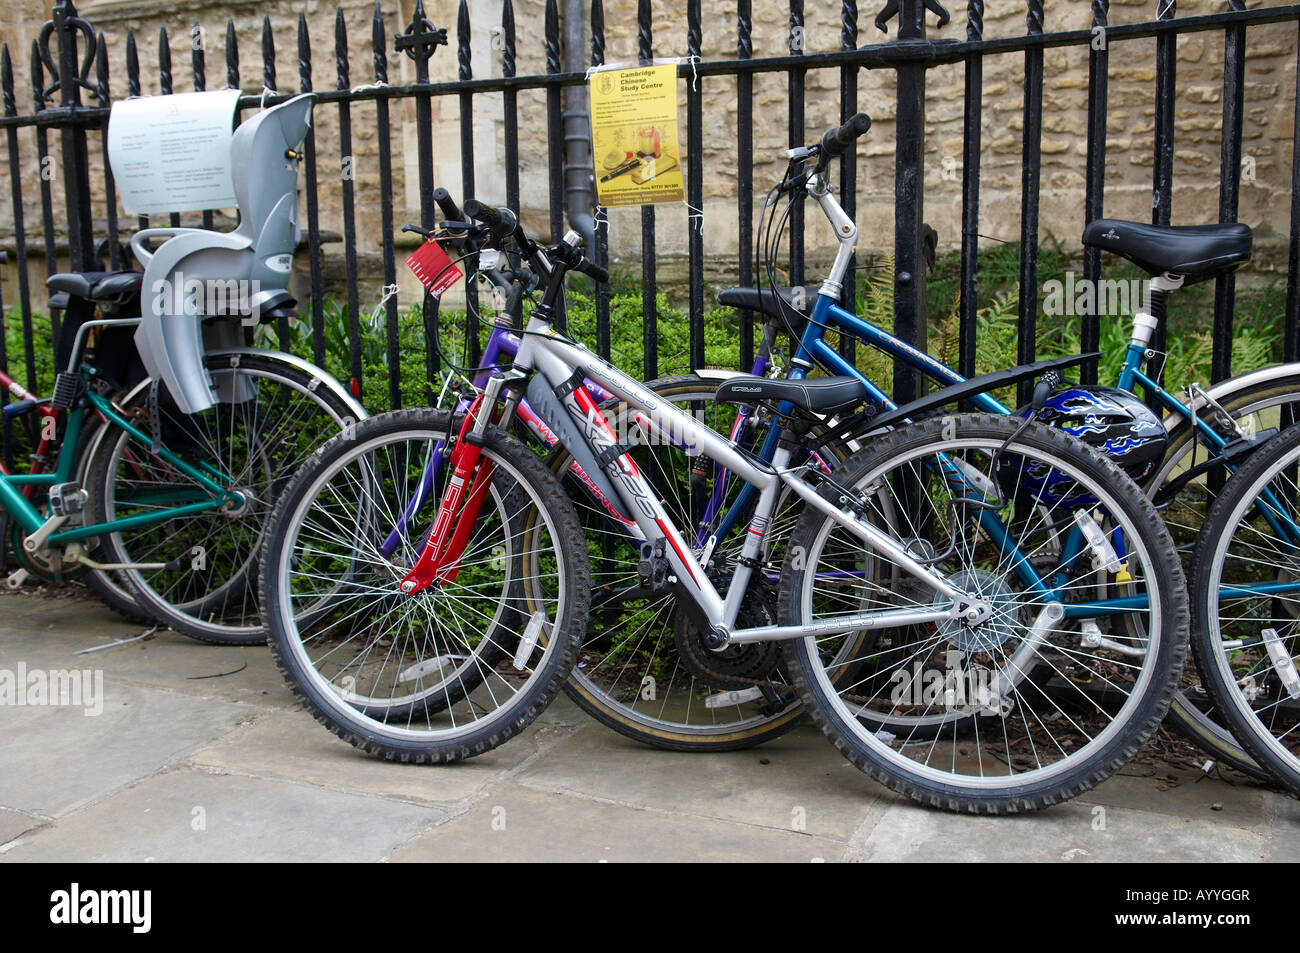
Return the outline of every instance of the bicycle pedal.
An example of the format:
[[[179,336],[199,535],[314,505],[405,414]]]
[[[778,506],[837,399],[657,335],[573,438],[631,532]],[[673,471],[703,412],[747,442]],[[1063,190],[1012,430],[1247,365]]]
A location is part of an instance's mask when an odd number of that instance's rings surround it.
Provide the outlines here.
[[[53,515],[58,516],[69,517],[82,514],[88,495],[75,481],[52,486],[48,495],[50,509]]]
[[[1300,675],[1290,654],[1278,632],[1272,628],[1266,628],[1261,631],[1261,639],[1273,664],[1273,668],[1290,698],[1300,697]]]
[[[641,551],[641,558],[638,563],[638,574],[641,586],[652,591],[657,591],[665,584],[669,571],[669,563],[667,559],[664,540],[660,539],[653,544],[647,542],[642,544]]]
[[[757,700],[762,697],[762,691],[760,687],[755,686],[744,689],[718,692],[705,697],[704,704],[707,709],[714,709],[725,708]]]

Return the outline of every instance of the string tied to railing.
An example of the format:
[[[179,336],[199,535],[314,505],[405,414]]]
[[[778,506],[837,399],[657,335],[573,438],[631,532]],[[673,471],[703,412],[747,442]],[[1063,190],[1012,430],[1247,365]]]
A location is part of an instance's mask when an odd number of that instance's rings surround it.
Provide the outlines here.
[[[397,283],[382,286],[380,299],[372,309],[367,322],[371,329],[377,329],[381,327],[382,323],[381,315],[388,301],[396,296],[400,290]]]

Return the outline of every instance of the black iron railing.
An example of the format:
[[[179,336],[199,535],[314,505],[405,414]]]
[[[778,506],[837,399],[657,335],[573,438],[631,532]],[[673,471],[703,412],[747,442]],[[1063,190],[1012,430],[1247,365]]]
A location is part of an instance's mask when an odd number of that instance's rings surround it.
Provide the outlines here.
[[[1155,39],[1152,221],[1169,223],[1173,196],[1177,38],[1213,30],[1224,34],[1219,219],[1235,221],[1239,202],[1246,63],[1252,34],[1270,24],[1300,24],[1300,3],[1255,7],[1233,0],[1223,12],[1179,18],[1173,0],[1153,0],[1149,21],[1110,25],[1108,0],[1091,0],[1092,29],[1049,30],[1042,0],[1025,0],[1023,34],[985,39],[982,0],[966,3],[964,40],[930,39],[927,16],[946,22],[949,15],[936,0],[889,0],[874,21],[895,31],[892,40],[861,46],[856,0],[842,0],[838,49],[808,51],[803,0],[788,0],[788,54],[754,57],[752,0],[736,0],[734,59],[703,59],[702,0],[687,0],[685,45],[687,205],[703,209],[703,106],[705,85],[729,78],[737,94],[735,169],[740,282],[754,283],[754,77],[761,73],[786,74],[788,140],[793,146],[806,140],[804,104],[809,71],[838,71],[841,120],[858,111],[859,69],[896,73],[894,332],[921,344],[926,323],[924,250],[926,74],[938,65],[959,64],[964,71],[958,364],[969,375],[975,365],[984,62],[990,55],[1021,54],[1025,60],[1021,160],[1018,354],[1022,362],[1035,358],[1038,302],[1039,203],[1045,50],[1064,46],[1089,50],[1084,191],[1079,225],[1104,213],[1109,59],[1112,47]],[[515,7],[507,0],[494,30],[501,75],[475,76],[470,5],[460,0],[453,37],[430,21],[421,3],[391,41],[378,3],[371,23],[371,63],[361,71],[350,62],[348,29],[340,9],[332,36],[337,73],[335,88],[315,90],[321,110],[337,110],[338,142],[308,138],[304,162],[312,347],[318,362],[325,359],[323,228],[317,190],[334,175],[322,175],[323,163],[352,155],[355,104],[373,101],[377,136],[383,281],[397,281],[390,103],[414,100],[417,154],[419,216],[425,227],[435,222],[432,102],[446,96],[458,103],[463,198],[476,194],[474,118],[489,93],[499,96],[504,132],[503,184],[508,205],[520,209],[520,133],[536,141],[546,132],[551,231],[558,234],[564,226],[566,146],[562,89],[584,83],[585,73],[564,67],[557,0],[545,0],[541,46],[545,72],[518,76]],[[87,151],[88,136],[104,142],[111,99],[109,45],[67,0],[60,0],[29,53],[30,111],[21,111],[9,42],[0,50],[0,87],[8,169],[16,300],[9,301],[22,323],[26,375],[36,384],[29,262],[43,254],[47,272],[59,270],[59,235],[65,235],[71,268],[128,267],[110,169]],[[305,14],[297,19],[297,88],[282,88],[271,21],[264,18],[260,39],[262,95],[241,97],[240,109],[251,109],[312,88],[313,39]],[[357,200],[354,180],[344,175],[340,194],[351,377],[362,375]],[[690,364],[704,363],[704,261],[711,222],[691,210],[687,245]],[[644,312],[644,374],[658,375],[656,208],[642,208],[640,272]],[[1294,148],[1284,356],[1300,358],[1300,191],[1300,148]],[[32,164],[19,132],[34,129],[35,159],[43,170],[55,154],[65,202],[56,214],[51,178],[38,179],[42,247],[30,248],[24,201],[33,184],[22,175]],[[1215,287],[1213,377],[1230,374],[1235,278],[1227,274]],[[389,403],[395,407],[424,398],[400,391],[399,303],[391,296],[384,302]],[[655,14],[651,0],[637,0],[635,54],[644,63],[654,56]],[[602,0],[591,0],[587,25],[592,66],[606,60],[606,18]],[[803,211],[796,207],[791,218],[789,280],[804,282]],[[607,357],[611,347],[609,289],[596,293],[596,348]],[[225,30],[225,86],[242,87],[237,31],[230,21]],[[858,208],[856,161],[850,152],[839,171],[840,200],[851,214]],[[135,34],[127,30],[124,60],[128,96],[141,94],[141,67]],[[429,62],[442,45],[454,45],[456,80],[431,82]],[[175,88],[168,36],[161,31],[157,83],[165,95]],[[195,42],[189,67],[194,90],[210,88],[203,44]],[[389,83],[389,54],[408,56],[414,64],[414,83]],[[594,208],[597,261],[609,262],[608,219]],[[521,116],[518,96],[525,90],[545,91],[545,111]],[[753,359],[753,315],[742,316],[741,361]],[[1093,350],[1100,339],[1097,315],[1082,318],[1082,346]],[[906,399],[919,387],[909,370],[898,369],[895,396]],[[1095,281],[1102,271],[1099,252],[1084,250],[1083,277]],[[91,178],[103,181],[101,205],[92,208]],[[426,296],[426,323],[433,320],[438,302]],[[439,368],[431,347],[426,362],[431,378]],[[844,290],[844,305],[854,304],[851,282]]]

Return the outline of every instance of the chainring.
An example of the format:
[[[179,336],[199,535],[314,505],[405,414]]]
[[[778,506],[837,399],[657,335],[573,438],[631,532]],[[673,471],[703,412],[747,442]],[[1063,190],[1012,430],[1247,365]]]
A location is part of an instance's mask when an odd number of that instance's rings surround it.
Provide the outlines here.
[[[781,661],[779,645],[774,641],[769,641],[729,645],[720,651],[709,650],[704,641],[705,631],[690,613],[679,606],[673,621],[674,638],[679,658],[686,669],[699,681],[715,690],[742,690],[769,679]],[[770,597],[764,588],[751,582],[739,609],[736,622],[739,629],[776,624],[776,613]],[[731,574],[716,570],[708,575],[723,596]]]
[[[9,557],[32,577],[46,583],[57,584],[73,581],[82,577],[89,571],[88,567],[80,564],[67,569],[56,568],[43,556],[27,552],[23,544],[25,537],[21,525],[15,520],[9,519]]]

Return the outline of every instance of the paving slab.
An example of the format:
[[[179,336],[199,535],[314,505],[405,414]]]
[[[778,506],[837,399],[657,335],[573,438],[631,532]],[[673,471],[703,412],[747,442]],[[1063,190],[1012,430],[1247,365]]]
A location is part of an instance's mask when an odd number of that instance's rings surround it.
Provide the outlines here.
[[[536,723],[561,727],[578,728],[587,727],[592,724],[591,719],[562,691],[539,717]]]
[[[518,775],[519,783],[539,790],[584,795],[621,803],[638,805],[676,814],[686,814],[782,830],[794,830],[846,842],[884,789],[846,762],[818,730],[802,726],[781,738],[755,749],[706,755],[660,751],[632,742],[594,723],[559,745]]]
[[[29,835],[0,858],[6,863],[78,861],[112,862],[337,861],[373,861],[383,859],[423,829],[445,817],[436,809],[351,795],[298,784],[180,769],[147,778],[67,819]]]
[[[752,861],[804,862],[838,859],[844,846],[835,841],[799,833],[760,828],[692,816],[674,816],[510,784],[499,787],[467,813],[424,833],[393,856],[394,862],[494,861],[599,862],[710,862],[733,863]]]
[[[104,706],[101,715],[87,716],[82,708],[35,706],[0,708],[4,726],[0,734],[0,764],[7,766],[0,774],[0,805],[46,816],[59,816],[134,779],[153,773],[186,751],[230,731],[249,715],[249,708],[214,699],[197,700],[184,694],[106,681],[103,686]]]
[[[107,681],[115,679],[192,694],[273,707],[291,707],[297,704],[273,664],[266,646],[219,646],[202,643],[164,628],[141,640],[80,655],[75,652],[144,633],[148,627],[123,623],[115,613],[95,601],[45,598],[23,600],[11,594],[0,598],[0,667],[12,669],[18,662],[42,668],[80,668],[91,666],[103,670]]]
[[[303,710],[265,714],[241,732],[225,737],[195,752],[190,760],[197,765],[258,776],[295,780],[335,789],[447,805],[474,797],[549,744],[570,733],[572,729],[536,724],[503,746],[463,762],[446,765],[415,765],[390,762],[369,755],[340,739]]]
[[[48,595],[33,595],[3,591],[0,595],[0,667],[12,668],[21,660],[29,665],[45,667],[71,667],[93,656],[111,653],[116,649],[84,656],[74,656],[75,651],[138,635],[147,630],[147,626],[130,623],[97,601],[86,598],[55,598]]]
[[[201,696],[268,707],[289,708],[298,704],[276,669],[266,646],[217,646],[205,644],[168,630],[162,630],[146,640],[76,658],[83,664],[88,661],[102,667],[109,678]]]
[[[1151,769],[1151,776],[1140,776],[1129,773],[1133,765],[1076,799],[1080,803],[1111,805],[1249,829],[1256,829],[1264,816],[1267,787],[1248,780],[1229,785],[1194,770],[1160,764]]]
[[[1265,811],[1267,822],[1268,848],[1264,859],[1271,862],[1300,863],[1300,801],[1291,795],[1269,792],[1265,796]]]
[[[1216,823],[1212,818],[1198,820],[1116,806],[1092,805],[1076,800],[1024,816],[990,818],[944,813],[899,802],[873,818],[869,831],[861,832],[845,855],[849,861],[972,863],[979,862],[1248,862],[1261,860],[1267,849],[1268,839],[1261,833]]]
[[[0,808],[0,846],[13,840],[23,833],[40,826],[44,823],[41,819],[19,812]]]

